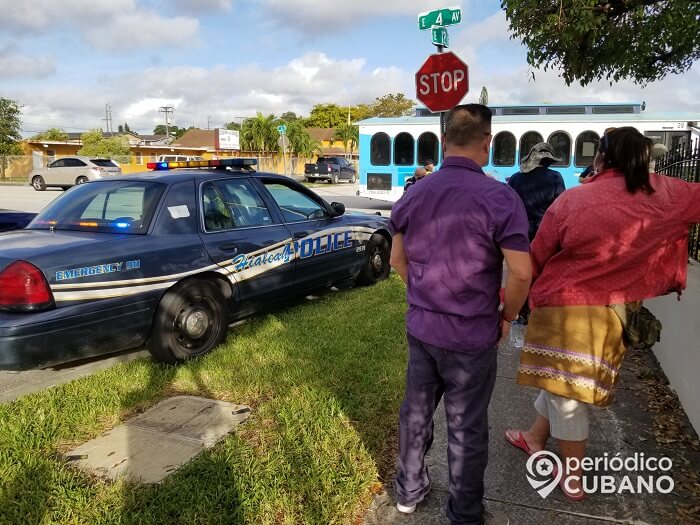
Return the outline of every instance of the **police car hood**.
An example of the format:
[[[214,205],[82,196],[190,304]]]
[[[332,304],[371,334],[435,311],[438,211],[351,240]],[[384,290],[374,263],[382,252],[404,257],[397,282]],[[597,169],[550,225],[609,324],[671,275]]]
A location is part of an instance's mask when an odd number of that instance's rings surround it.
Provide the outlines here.
[[[30,262],[38,256],[45,256],[53,253],[70,251],[89,244],[93,245],[129,236],[122,234],[116,234],[70,231],[26,230],[17,230],[0,234],[0,271],[15,260],[24,260]]]

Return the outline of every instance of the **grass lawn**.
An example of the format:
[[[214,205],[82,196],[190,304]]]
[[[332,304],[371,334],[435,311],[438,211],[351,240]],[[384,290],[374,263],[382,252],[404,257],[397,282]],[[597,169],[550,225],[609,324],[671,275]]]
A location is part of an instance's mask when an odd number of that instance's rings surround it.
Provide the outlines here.
[[[390,475],[394,467],[399,406],[402,398],[406,355],[403,317],[405,308],[404,288],[394,273],[391,278],[373,287],[341,292],[258,317],[231,330],[227,342],[210,355],[178,367],[163,366],[146,359],[118,366],[82,379],[26,397],[0,407],[0,524],[301,524],[358,524],[380,480]],[[251,419],[212,449],[203,453],[158,486],[140,486],[122,482],[111,484],[91,477],[64,463],[61,453],[116,426],[129,416],[152,406],[160,399],[177,394],[191,394],[252,405]]]

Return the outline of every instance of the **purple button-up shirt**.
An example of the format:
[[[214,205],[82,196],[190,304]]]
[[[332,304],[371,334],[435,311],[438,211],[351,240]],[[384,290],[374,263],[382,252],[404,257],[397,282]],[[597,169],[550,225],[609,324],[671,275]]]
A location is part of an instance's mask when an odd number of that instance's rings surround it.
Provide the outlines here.
[[[408,275],[407,296],[409,307],[406,319],[408,332],[423,342],[450,350],[467,352],[495,347],[499,333],[499,293],[501,285],[503,262],[502,248],[525,252],[529,252],[528,221],[522,201],[510,187],[487,176],[473,160],[461,157],[447,157],[439,171],[420,180],[394,205],[389,227],[393,235],[401,232],[408,261]]]

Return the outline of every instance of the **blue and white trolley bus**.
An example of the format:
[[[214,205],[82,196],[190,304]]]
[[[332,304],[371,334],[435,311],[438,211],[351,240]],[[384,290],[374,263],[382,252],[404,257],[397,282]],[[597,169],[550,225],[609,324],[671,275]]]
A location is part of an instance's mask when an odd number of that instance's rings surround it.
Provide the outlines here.
[[[608,127],[633,126],[657,143],[664,143],[670,150],[686,141],[700,137],[700,115],[683,113],[646,113],[644,104],[624,104],[549,105],[493,106],[492,141],[489,163],[483,167],[485,171],[502,181],[516,172],[522,159],[536,143],[546,141],[553,145],[562,161],[552,166],[563,174],[566,187],[577,186],[579,174],[591,164],[600,138]],[[360,180],[359,195],[383,200],[396,201],[402,195],[405,180],[429,158],[440,164],[442,152],[439,136],[439,115],[430,113],[427,109],[418,109],[413,116],[393,118],[371,118],[359,122],[360,148]]]

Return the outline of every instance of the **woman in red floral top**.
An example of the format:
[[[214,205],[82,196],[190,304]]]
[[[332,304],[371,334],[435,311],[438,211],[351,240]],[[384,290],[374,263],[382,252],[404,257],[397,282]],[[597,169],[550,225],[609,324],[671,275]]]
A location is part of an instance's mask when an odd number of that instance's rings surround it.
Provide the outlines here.
[[[518,369],[518,383],[539,388],[541,392],[535,403],[538,416],[528,431],[510,429],[506,433],[506,440],[530,455],[543,449],[550,436],[556,438],[565,466],[568,458],[584,458],[588,434],[588,405],[605,406],[610,403],[626,349],[622,339],[623,329],[620,319],[611,307],[640,301],[675,291],[679,293],[686,287],[688,227],[700,221],[700,185],[647,172],[652,142],[633,127],[610,129],[602,139],[595,161],[600,170],[581,185],[562,194],[547,211],[531,247],[533,266],[533,283],[530,294],[530,305],[533,309]],[[560,485],[568,499],[579,500],[585,496],[581,480],[581,470],[563,473]]]

